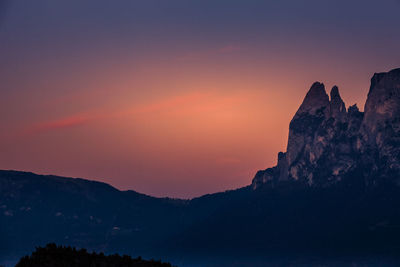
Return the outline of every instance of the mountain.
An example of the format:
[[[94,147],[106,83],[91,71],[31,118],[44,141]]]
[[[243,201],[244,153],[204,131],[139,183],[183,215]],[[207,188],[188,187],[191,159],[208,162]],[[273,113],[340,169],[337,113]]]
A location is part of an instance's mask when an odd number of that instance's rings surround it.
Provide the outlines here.
[[[289,125],[289,136],[286,152],[279,152],[276,166],[257,172],[250,185],[236,190],[207,195],[190,200],[183,200],[151,197],[132,191],[120,191],[106,184],[92,181],[11,171],[0,171],[0,259],[7,260],[27,254],[33,247],[51,242],[110,253],[115,252],[150,258],[161,258],[180,266],[265,266],[288,265],[327,266],[349,265],[352,261],[366,266],[397,266],[400,262],[400,145],[400,68],[373,76],[369,93],[363,113],[354,105],[347,108],[336,86],[327,95],[324,84],[318,82],[314,83]]]
[[[0,258],[17,258],[32,251],[35,246],[42,245],[53,242],[103,251],[115,252],[125,245],[124,240],[129,240],[132,249],[129,253],[142,254],[155,240],[173,232],[172,218],[180,217],[181,208],[185,206],[185,201],[179,200],[155,198],[132,191],[120,191],[107,184],[88,180],[38,175],[32,173],[11,171],[0,171]]]
[[[286,152],[278,154],[278,162],[277,166],[258,172],[252,183],[253,190],[267,184],[273,186],[280,182],[288,180],[300,181],[310,186],[319,187],[327,187],[346,179],[352,179],[357,172],[362,172],[364,186],[373,185],[387,179],[396,184],[400,176],[400,69],[396,69],[386,73],[375,74],[371,80],[371,86],[365,106],[364,112],[360,112],[356,105],[351,106],[346,110],[345,104],[341,98],[338,87],[334,86],[331,90],[329,98],[322,83],[317,82],[313,84],[295,115],[290,123],[288,142]]]

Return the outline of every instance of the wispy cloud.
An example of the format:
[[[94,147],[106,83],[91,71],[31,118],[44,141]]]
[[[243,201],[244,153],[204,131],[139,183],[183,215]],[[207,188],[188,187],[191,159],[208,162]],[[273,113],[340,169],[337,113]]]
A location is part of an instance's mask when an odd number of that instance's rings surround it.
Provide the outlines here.
[[[133,115],[137,114],[153,112],[171,110],[184,105],[189,105],[194,102],[197,102],[201,100],[211,96],[211,94],[207,92],[192,92],[192,93],[181,95],[171,97],[159,100],[147,104],[136,106],[126,112]]]
[[[134,107],[111,111],[98,110],[94,110],[82,113],[79,113],[52,120],[35,123],[27,126],[17,135],[22,136],[30,136],[52,131],[81,126],[95,121],[131,116],[140,115],[158,112],[165,112],[170,110],[174,110],[178,107],[186,105],[190,105],[190,103],[197,102],[201,99],[204,99],[210,94],[206,93],[194,92],[188,94],[175,96],[149,102],[150,103],[134,106]]]
[[[49,121],[40,122],[29,126],[24,130],[22,131],[21,135],[33,135],[45,132],[61,129],[75,127],[83,125],[94,119],[95,118],[86,114],[77,114],[67,117],[65,117]]]
[[[110,119],[114,119],[140,116],[146,118],[147,115],[153,114],[174,115],[207,114],[215,114],[221,110],[225,110],[225,107],[233,105],[239,102],[246,101],[248,96],[243,94],[233,95],[222,95],[207,91],[201,92],[197,91],[181,95],[177,95],[151,101],[145,104],[136,105],[131,107],[114,110],[92,110],[71,115],[48,121],[43,121],[29,125],[18,135],[25,136],[31,136],[43,133],[82,126],[93,122],[106,121]],[[222,160],[221,162],[233,161],[231,160]]]

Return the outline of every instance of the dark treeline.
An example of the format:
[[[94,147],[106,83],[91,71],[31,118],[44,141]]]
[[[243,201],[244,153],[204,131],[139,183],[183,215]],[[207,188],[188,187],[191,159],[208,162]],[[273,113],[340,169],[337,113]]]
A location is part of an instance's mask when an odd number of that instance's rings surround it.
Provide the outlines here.
[[[91,267],[174,267],[169,263],[164,263],[160,261],[150,260],[143,260],[141,257],[135,258],[125,255],[121,256],[117,254],[111,255],[105,255],[102,253],[96,253],[94,252],[90,253],[85,249],[78,249],[68,246],[58,246],[52,243],[43,248],[39,247],[31,254],[33,255],[22,257],[15,267]]]

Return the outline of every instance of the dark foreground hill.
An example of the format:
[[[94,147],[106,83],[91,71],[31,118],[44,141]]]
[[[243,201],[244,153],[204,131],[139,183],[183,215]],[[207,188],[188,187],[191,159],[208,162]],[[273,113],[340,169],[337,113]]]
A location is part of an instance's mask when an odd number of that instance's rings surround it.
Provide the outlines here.
[[[101,251],[113,252],[120,252],[121,248],[133,255],[146,255],[142,253],[149,251],[149,247],[154,247],[155,240],[163,239],[170,235],[174,232],[176,219],[181,216],[181,208],[186,205],[186,201],[151,197],[131,191],[120,191],[107,184],[88,180],[67,178],[55,176],[44,176],[26,172],[0,171],[0,258],[17,258],[32,251],[34,247],[52,242]],[[147,256],[152,257],[151,252]]]
[[[0,258],[6,260],[27,254],[33,247],[51,242],[111,253],[121,253],[149,258],[162,258],[181,266],[190,266],[191,262],[203,266],[247,266],[258,266],[266,266],[272,262],[296,264],[302,262],[309,267],[311,259],[324,263],[333,261],[334,266],[362,262],[369,266],[389,264],[400,265],[400,68],[386,73],[380,73],[373,76],[364,112],[359,111],[356,106],[346,107],[336,87],[332,88],[329,98],[322,83],[316,83],[312,86],[290,124],[287,151],[279,154],[277,166],[258,172],[249,186],[231,191],[208,195],[190,200],[159,199],[130,191],[120,191],[106,184],[87,180],[66,178],[11,171],[0,171]],[[336,264],[339,259],[347,264]]]
[[[149,260],[144,260],[140,258],[133,258],[127,255],[121,256],[117,254],[107,256],[102,253],[98,254],[94,252],[90,253],[83,249],[77,250],[77,248],[57,246],[54,244],[49,244],[44,248],[39,247],[29,256],[25,256],[17,263],[16,267],[90,267],[164,267],[172,267],[172,265],[168,263],[162,263],[161,261]]]

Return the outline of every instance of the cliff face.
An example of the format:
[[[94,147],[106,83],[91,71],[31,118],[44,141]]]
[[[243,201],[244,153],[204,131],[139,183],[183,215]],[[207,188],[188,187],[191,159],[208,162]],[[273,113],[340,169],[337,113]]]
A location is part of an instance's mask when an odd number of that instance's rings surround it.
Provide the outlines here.
[[[358,109],[356,105],[350,106],[347,111],[344,102],[341,98],[338,87],[334,86],[331,90],[329,98],[322,83],[317,82],[313,84],[295,115],[290,123],[287,149],[285,153],[279,152],[277,166],[258,172],[252,182],[252,187],[255,189],[266,184],[273,186],[282,181],[295,180],[311,186],[318,186],[325,187],[345,179],[357,170],[363,172],[365,185],[378,182],[380,178],[389,178],[395,181],[400,177],[400,89],[400,68],[386,73],[375,74],[371,81],[371,86],[365,106],[365,114]]]
[[[365,106],[365,114],[360,131],[360,153],[362,153],[363,158],[372,164],[372,171],[385,177],[390,177],[394,176],[399,177],[400,169],[400,77],[400,69],[396,69],[386,73],[375,74],[371,80],[371,86]]]

